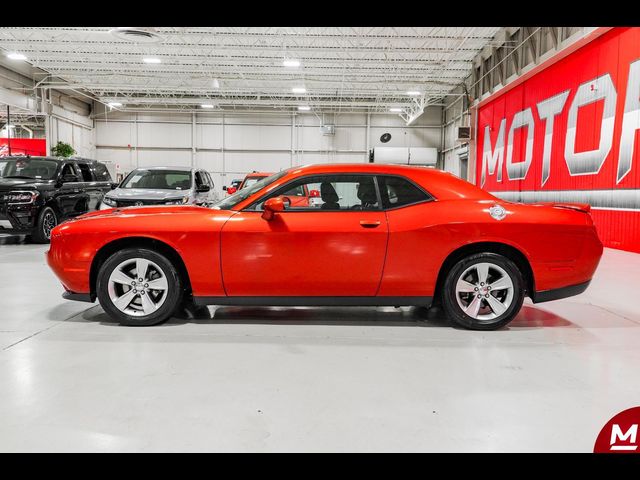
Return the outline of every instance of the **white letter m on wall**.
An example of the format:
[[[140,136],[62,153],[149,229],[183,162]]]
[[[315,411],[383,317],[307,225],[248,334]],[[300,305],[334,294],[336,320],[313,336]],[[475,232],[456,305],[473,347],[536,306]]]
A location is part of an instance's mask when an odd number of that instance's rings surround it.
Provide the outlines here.
[[[481,186],[484,186],[487,176],[495,174],[497,168],[497,181],[502,182],[502,173],[504,157],[504,141],[506,125],[506,118],[503,118],[501,121],[497,138],[493,150],[491,144],[490,127],[485,125],[482,161],[481,182]]]

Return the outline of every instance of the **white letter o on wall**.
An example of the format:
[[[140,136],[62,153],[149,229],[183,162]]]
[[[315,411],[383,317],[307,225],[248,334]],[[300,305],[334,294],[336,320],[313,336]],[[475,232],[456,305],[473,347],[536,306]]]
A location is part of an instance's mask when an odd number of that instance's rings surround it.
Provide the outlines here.
[[[617,92],[609,74],[605,74],[592,81],[586,82],[580,85],[573,100],[569,111],[565,147],[565,160],[571,176],[594,174],[598,173],[612,147],[615,119]],[[577,132],[577,120],[579,108],[590,104],[604,98],[604,106],[600,134],[600,141],[598,149],[589,151],[575,152],[575,143]]]
[[[534,137],[534,121],[531,108],[528,108],[515,114],[508,134],[507,155],[506,161],[507,169],[507,174],[510,180],[525,179],[532,162]],[[523,127],[527,127],[527,136],[524,161],[513,164],[513,146],[515,130]]]

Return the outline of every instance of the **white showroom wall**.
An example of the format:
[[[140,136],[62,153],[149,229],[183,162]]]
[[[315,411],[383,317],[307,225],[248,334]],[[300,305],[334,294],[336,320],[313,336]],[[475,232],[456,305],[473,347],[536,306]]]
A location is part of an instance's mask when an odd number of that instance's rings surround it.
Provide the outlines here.
[[[327,136],[321,133],[322,117],[312,113],[284,114],[185,113],[181,114],[108,112],[95,118],[95,158],[119,166],[119,172],[125,173],[139,166],[166,165],[193,165],[207,169],[213,176],[216,190],[220,192],[223,185],[254,170],[272,172],[297,165],[326,162],[367,162],[369,149],[382,145],[378,139],[384,133],[391,133],[392,139],[384,146],[409,147],[432,147],[440,149],[441,139],[441,108],[432,106],[409,128],[399,116],[382,114],[347,114],[325,115],[325,123],[335,124],[335,134]]]

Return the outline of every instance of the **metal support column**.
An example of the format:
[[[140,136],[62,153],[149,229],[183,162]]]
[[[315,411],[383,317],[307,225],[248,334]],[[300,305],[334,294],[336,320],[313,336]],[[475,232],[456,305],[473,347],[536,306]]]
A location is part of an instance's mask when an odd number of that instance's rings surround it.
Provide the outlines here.
[[[369,163],[370,147],[370,112],[367,112],[366,121],[366,146],[365,163]]]
[[[11,127],[10,120],[10,107],[11,106],[7,105],[7,121],[6,125],[7,135],[7,140],[8,154],[10,157],[12,153],[11,150],[11,130],[10,125]]]
[[[196,163],[196,114],[192,112],[192,124],[191,147],[191,167],[194,168]]]
[[[222,167],[222,184],[225,185],[227,184],[226,180],[226,176],[225,153],[225,116],[223,112],[222,114],[222,137],[221,141]]]

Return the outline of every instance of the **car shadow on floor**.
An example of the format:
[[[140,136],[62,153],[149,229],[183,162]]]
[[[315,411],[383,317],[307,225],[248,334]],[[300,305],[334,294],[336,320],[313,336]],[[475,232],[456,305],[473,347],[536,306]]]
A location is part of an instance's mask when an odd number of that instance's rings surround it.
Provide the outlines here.
[[[216,307],[196,306],[191,304],[184,307],[173,317],[159,327],[170,327],[189,323],[204,324],[293,325],[334,325],[367,326],[422,327],[453,327],[440,307],[425,308],[421,307],[410,308],[376,307],[268,307],[246,306],[220,306]],[[519,314],[503,331],[550,327],[577,327],[572,322],[551,312],[529,305],[524,305]],[[118,326],[117,322],[108,317],[100,307],[97,305],[71,317],[68,321],[83,322],[99,322],[104,325]]]
[[[29,239],[25,235],[21,235],[7,234],[0,233],[0,245],[11,245],[26,244],[30,244]]]

